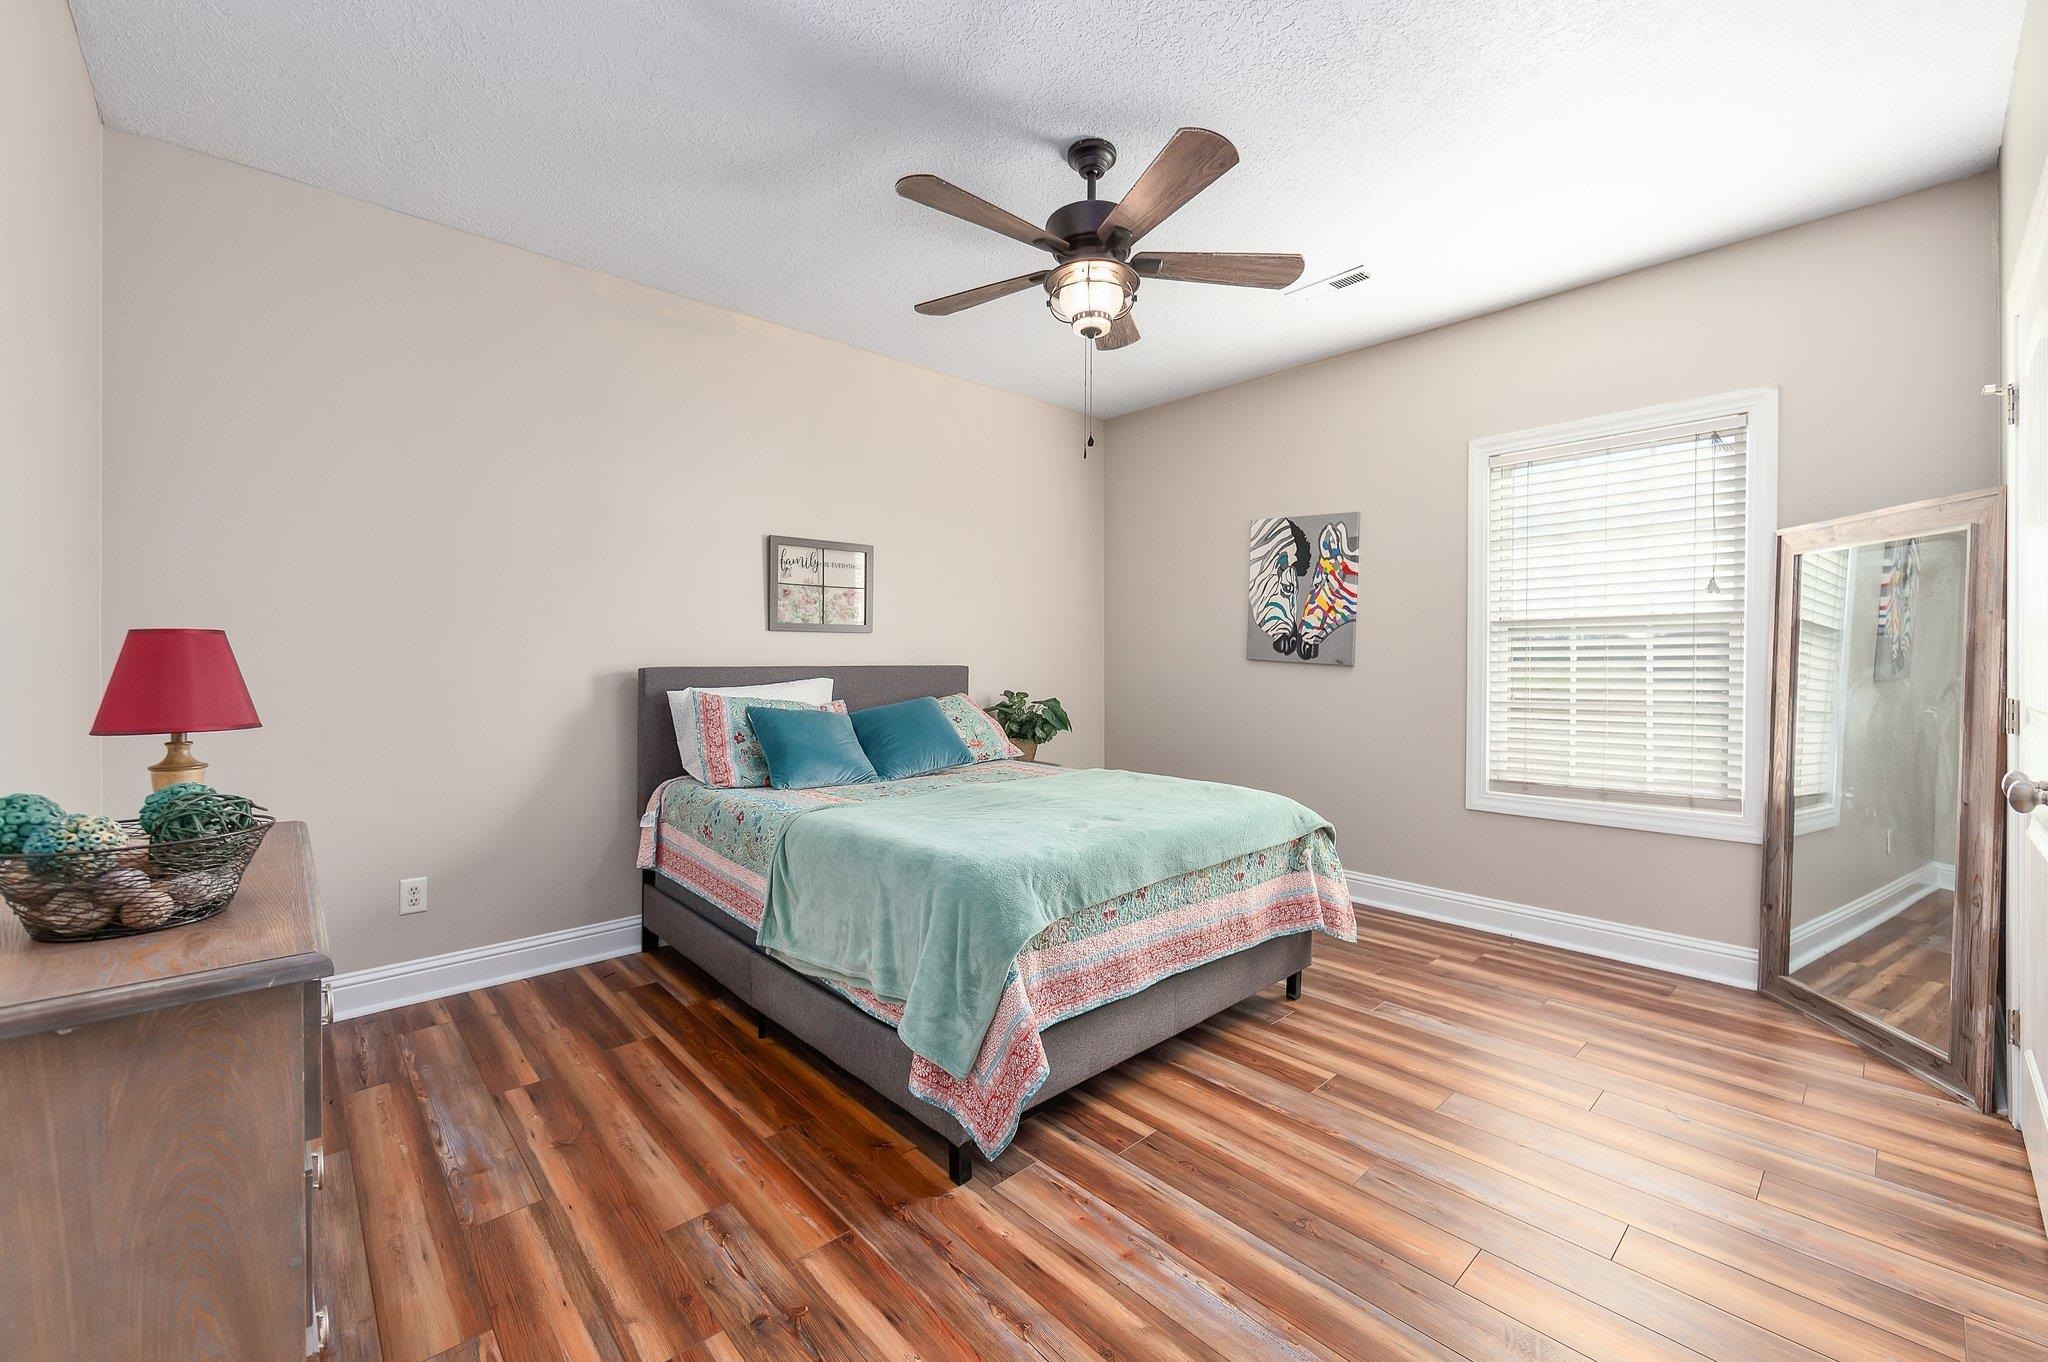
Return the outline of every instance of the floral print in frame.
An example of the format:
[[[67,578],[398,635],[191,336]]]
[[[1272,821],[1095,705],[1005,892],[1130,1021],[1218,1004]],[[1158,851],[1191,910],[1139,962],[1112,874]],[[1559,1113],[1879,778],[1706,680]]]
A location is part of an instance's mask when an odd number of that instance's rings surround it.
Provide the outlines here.
[[[874,604],[874,554],[872,545],[767,536],[767,627],[771,630],[826,632],[872,632]]]

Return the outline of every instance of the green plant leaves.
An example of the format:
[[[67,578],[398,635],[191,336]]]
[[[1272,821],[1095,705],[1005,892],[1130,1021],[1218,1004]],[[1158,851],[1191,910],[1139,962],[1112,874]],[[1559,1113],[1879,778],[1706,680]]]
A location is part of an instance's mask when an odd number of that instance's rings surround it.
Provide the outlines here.
[[[1032,701],[1027,692],[1004,690],[1002,700],[988,710],[1012,740],[1042,744],[1060,732],[1071,731],[1071,722],[1060,700],[1050,697],[1041,701]]]

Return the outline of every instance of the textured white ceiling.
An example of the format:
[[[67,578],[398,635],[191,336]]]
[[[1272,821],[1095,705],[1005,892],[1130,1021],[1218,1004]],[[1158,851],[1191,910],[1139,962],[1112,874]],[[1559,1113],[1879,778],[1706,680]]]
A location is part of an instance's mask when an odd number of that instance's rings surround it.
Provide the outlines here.
[[[1994,160],[2025,0],[1152,0],[946,4],[868,0],[71,0],[105,122],[592,268],[1070,407],[1079,405],[1082,349],[1029,292],[946,319],[914,316],[915,301],[1038,268],[1046,256],[895,197],[898,175],[931,171],[1037,222],[1082,189],[1060,152],[1077,135],[1109,136],[1123,154],[1102,193],[1115,198],[1179,124],[1212,127],[1237,143],[1243,163],[1145,240],[1150,249],[1301,251],[1311,280],[1362,263],[1372,282],[1313,302],[1247,290],[1148,281],[1136,306],[1144,341],[1097,359],[1098,410],[1118,414],[1979,171]]]

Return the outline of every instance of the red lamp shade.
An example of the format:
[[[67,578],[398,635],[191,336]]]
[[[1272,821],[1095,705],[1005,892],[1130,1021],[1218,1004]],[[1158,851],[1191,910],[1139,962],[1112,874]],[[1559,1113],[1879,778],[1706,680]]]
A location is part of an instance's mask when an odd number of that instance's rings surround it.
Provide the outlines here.
[[[247,729],[261,725],[224,631],[204,629],[133,629],[126,636],[90,732],[94,735],[160,734]]]

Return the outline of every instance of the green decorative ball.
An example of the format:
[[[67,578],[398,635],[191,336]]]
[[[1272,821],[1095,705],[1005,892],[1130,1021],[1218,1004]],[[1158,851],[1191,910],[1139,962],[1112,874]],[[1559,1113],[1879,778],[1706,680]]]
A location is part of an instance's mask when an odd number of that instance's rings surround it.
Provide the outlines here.
[[[175,783],[152,792],[142,803],[137,821],[146,835],[155,838],[166,807],[187,795],[203,792],[213,793],[212,787],[204,783],[187,781]]]
[[[63,810],[53,801],[41,795],[15,792],[0,799],[0,854],[17,854],[22,852],[29,837],[41,826],[58,822],[65,816]]]
[[[127,833],[116,820],[98,815],[73,814],[38,827],[23,846],[32,868],[69,879],[94,878],[114,868],[118,860],[112,853],[127,844]]]
[[[256,813],[261,809],[246,797],[224,794],[206,786],[186,783],[182,792],[151,810],[145,804],[145,829],[154,843],[182,842],[219,836],[252,828],[257,825]],[[156,793],[162,796],[182,787],[174,785]]]

